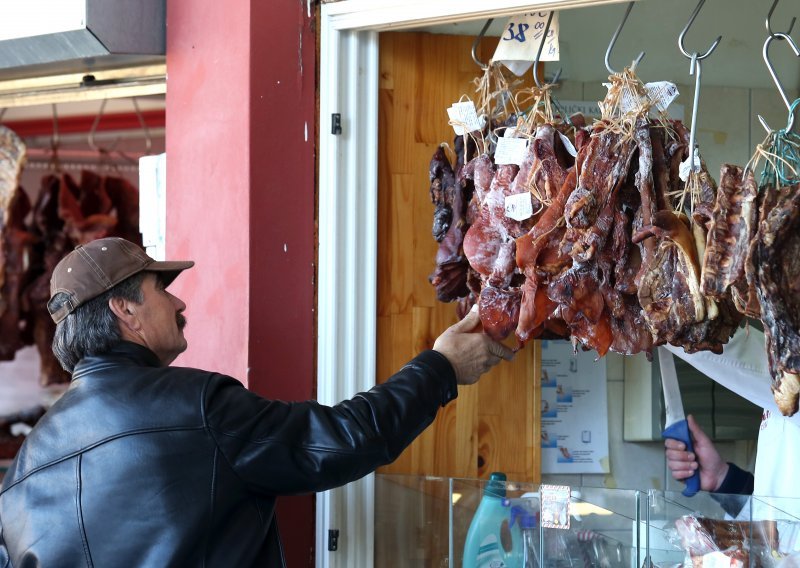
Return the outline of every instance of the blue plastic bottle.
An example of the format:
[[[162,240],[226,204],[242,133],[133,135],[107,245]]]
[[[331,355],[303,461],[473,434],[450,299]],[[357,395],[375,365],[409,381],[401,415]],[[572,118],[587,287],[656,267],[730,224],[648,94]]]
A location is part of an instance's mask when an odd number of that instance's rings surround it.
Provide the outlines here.
[[[521,568],[537,568],[539,565],[539,557],[538,553],[539,543],[539,524],[536,512],[531,511],[526,507],[518,505],[512,505],[511,510],[511,520],[510,524],[512,528],[517,524],[521,530],[522,540],[521,546],[522,550]]]
[[[505,490],[506,474],[494,471],[484,489],[484,493],[469,527],[465,543],[462,568],[521,568],[522,548],[522,538],[519,526],[511,527],[509,523],[509,509]],[[509,541],[510,534],[511,549],[507,550],[502,543]],[[505,540],[502,534],[506,533]]]

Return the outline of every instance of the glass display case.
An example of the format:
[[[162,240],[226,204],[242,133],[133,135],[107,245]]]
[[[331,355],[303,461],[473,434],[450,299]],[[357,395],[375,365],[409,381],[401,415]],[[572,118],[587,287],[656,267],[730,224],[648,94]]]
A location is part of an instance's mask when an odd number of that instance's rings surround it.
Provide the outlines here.
[[[639,565],[644,560],[637,544],[642,540],[637,532],[644,511],[647,494],[639,491],[568,487],[570,496],[567,513],[555,522],[555,509],[547,504],[548,486],[509,481],[504,483],[503,507],[506,512],[501,522],[482,527],[485,533],[478,536],[480,546],[487,548],[495,534],[503,564],[496,566],[523,567],[527,555],[528,565],[555,568],[581,568],[592,566],[607,568],[628,568]],[[487,480],[382,475],[376,475],[375,542],[375,566],[469,567],[478,566],[464,556],[470,526],[487,489]],[[530,537],[531,550],[523,550],[524,536]],[[536,521],[524,528],[523,516]],[[540,499],[545,499],[544,511],[540,504]]]
[[[618,568],[662,567],[729,568],[794,566],[800,560],[800,504],[799,500],[700,493],[690,498],[671,492],[557,486],[483,480],[389,475],[375,475],[375,566],[475,567]],[[482,504],[494,499],[495,513],[487,516]],[[472,555],[484,561],[482,565]]]
[[[796,566],[800,559],[800,501],[796,499],[700,493],[688,499],[680,493],[650,491],[647,496],[648,508],[642,543],[654,565],[661,566],[685,565],[701,568],[706,566],[757,567]]]

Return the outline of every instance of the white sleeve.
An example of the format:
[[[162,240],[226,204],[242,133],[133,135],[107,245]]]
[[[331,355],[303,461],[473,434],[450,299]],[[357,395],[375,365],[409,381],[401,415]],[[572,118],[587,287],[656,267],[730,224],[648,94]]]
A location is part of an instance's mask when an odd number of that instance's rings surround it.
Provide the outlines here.
[[[732,338],[724,347],[723,352],[720,356],[705,350],[694,354],[687,354],[682,348],[666,345],[667,349],[690,364],[713,380],[758,406],[778,416],[781,414],[774,400],[771,389],[771,381],[763,332],[751,327],[738,329]],[[800,426],[800,412],[788,420]]]

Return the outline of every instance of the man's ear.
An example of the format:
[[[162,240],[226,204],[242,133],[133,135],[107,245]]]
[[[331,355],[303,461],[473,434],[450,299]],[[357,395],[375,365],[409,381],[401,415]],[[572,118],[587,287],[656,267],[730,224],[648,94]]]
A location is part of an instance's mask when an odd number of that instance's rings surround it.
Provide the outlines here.
[[[128,300],[117,297],[109,299],[109,308],[120,321],[121,327],[123,331],[126,329],[134,331],[140,326],[139,321],[136,315],[136,304]]]

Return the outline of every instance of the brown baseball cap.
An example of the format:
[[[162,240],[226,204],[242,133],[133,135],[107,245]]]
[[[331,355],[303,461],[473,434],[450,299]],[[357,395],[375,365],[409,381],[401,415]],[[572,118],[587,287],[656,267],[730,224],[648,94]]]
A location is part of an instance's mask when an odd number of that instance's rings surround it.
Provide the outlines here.
[[[195,265],[193,261],[157,261],[147,255],[141,247],[122,238],[110,237],[95,240],[87,244],[78,246],[58,263],[51,278],[50,287],[51,296],[48,305],[48,311],[57,324],[82,304],[102,294],[127,278],[143,271],[165,272],[167,285],[176,278],[180,272]],[[63,304],[54,310],[53,301],[54,295],[65,292],[70,298]]]

